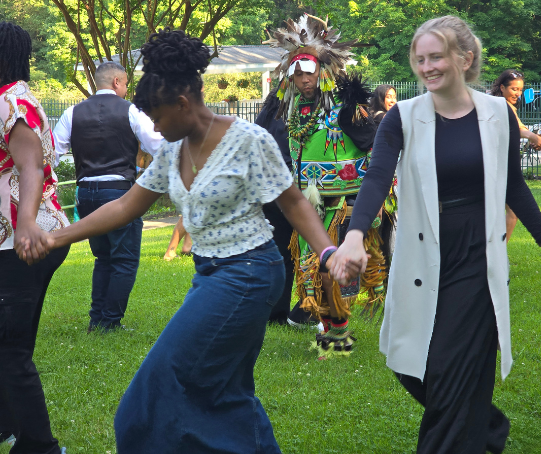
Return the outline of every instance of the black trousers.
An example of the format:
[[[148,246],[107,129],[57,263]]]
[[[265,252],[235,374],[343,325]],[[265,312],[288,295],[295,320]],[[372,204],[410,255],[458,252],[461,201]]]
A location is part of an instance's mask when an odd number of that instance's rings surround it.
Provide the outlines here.
[[[269,317],[269,321],[285,324],[290,311],[291,295],[294,278],[294,266],[288,246],[289,246],[293,229],[275,202],[263,205],[263,211],[266,218],[274,228],[273,234],[273,238],[283,258],[286,272],[286,279],[283,293],[274,307]]]
[[[450,209],[440,214],[440,248],[441,262],[440,281],[435,323],[428,356],[424,380],[398,374],[399,381],[425,408],[419,433],[417,454],[485,454],[486,450],[495,453],[503,451],[509,430],[509,422],[501,412],[491,404],[494,386],[498,337],[494,310],[487,279],[484,203]]]
[[[18,258],[14,250],[0,251],[0,433],[16,435],[17,441],[9,454],[59,454],[60,450],[56,439],[52,436],[48,414],[40,378],[32,359],[39,322],[46,290],[55,271],[63,262],[69,251],[69,247],[65,247],[53,251],[47,258],[35,265],[29,266]]]

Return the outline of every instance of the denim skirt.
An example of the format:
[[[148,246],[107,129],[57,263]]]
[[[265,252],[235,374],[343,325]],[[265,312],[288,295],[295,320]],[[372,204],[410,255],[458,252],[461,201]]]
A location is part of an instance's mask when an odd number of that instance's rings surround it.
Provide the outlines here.
[[[255,395],[253,369],[262,345],[269,314],[282,292],[285,279],[283,260],[273,240],[246,253],[226,258],[207,258],[194,255],[196,273],[183,304],[165,328],[134,377],[120,403],[115,419],[118,454],[146,454],[155,452],[162,454],[233,454],[280,453],[270,422],[259,400]]]

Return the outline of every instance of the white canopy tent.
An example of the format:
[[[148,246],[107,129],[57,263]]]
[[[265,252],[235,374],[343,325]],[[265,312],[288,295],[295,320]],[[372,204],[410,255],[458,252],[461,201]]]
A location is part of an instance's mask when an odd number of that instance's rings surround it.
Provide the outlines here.
[[[241,45],[237,46],[220,46],[218,49],[219,56],[212,59],[210,64],[204,74],[220,74],[250,72],[262,72],[262,98],[265,99],[270,90],[270,71],[274,70],[280,62],[280,58],[282,53],[282,49],[272,48],[268,45]],[[132,61],[138,62],[135,69],[135,75],[142,75],[142,62],[140,58],[140,50],[133,50],[131,56]],[[113,61],[118,63],[121,61],[118,54],[111,57]],[[97,60],[93,62],[98,66],[101,63]],[[79,70],[82,71],[82,67],[78,66]]]

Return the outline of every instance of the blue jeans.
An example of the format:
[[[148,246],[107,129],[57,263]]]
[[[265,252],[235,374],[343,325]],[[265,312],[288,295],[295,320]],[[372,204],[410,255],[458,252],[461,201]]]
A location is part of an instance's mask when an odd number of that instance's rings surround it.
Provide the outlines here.
[[[193,284],[180,308],[167,325],[137,372],[120,403],[115,419],[118,454],[145,454],[153,452],[164,454],[276,454],[280,453],[270,422],[255,392],[253,369],[264,339],[266,324],[271,310],[282,293],[285,279],[283,260],[273,240],[251,251],[228,258],[208,258],[194,256],[196,271]]]
[[[100,326],[104,328],[112,328],[120,326],[120,320],[124,317],[130,293],[134,285],[139,264],[143,223],[140,217],[126,226],[103,235],[90,238],[89,242],[93,254],[96,258],[94,268],[92,282],[92,301],[90,313],[90,327]],[[103,205],[119,198],[128,190],[83,188],[79,187],[78,192],[78,210],[82,219]]]

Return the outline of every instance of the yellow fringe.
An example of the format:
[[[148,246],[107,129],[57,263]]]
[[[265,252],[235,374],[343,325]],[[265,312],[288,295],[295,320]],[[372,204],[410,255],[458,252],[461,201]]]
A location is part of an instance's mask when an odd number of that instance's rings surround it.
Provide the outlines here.
[[[298,237],[298,233],[295,229],[293,231],[288,249],[291,251],[292,258],[296,261],[299,257],[300,252],[299,249]]]
[[[294,271],[296,275],[296,295],[302,301],[301,306],[304,310],[311,312],[313,316],[319,319],[330,314],[329,302],[323,300],[322,279],[319,270],[319,259],[314,252],[305,261],[302,271],[300,267],[300,252],[298,238],[298,232],[294,231],[292,235],[289,247],[294,263]],[[339,284],[333,280],[333,290],[332,295],[339,317],[344,318],[348,317],[352,313],[349,309],[352,303],[356,301],[357,296],[345,298],[342,298]],[[346,202],[344,201],[342,206],[337,210],[327,230],[333,244],[337,245],[338,241],[338,226],[342,224],[346,218],[348,207]],[[312,279],[312,285],[314,289],[314,295],[308,297],[304,283],[308,280]]]
[[[380,310],[384,309],[385,292],[379,293],[381,294],[375,295],[372,291],[372,295],[369,295],[369,300],[365,302],[362,310],[362,314],[366,316],[370,319],[374,318],[376,314],[380,312]],[[380,313],[383,315],[383,312]]]
[[[336,307],[338,318],[347,318],[352,313],[349,309],[349,305],[347,304],[346,299],[342,298],[340,286],[337,281],[333,280],[332,286],[333,290],[332,294],[333,298]],[[347,298],[348,300],[352,298]]]
[[[361,288],[360,293],[368,292],[368,301],[364,302],[363,313],[368,314],[371,319],[383,306],[385,298],[385,291],[376,293],[373,289],[382,286],[387,276],[387,268],[385,263],[385,259],[381,250],[381,246],[383,242],[377,230],[378,229],[370,229],[364,241],[364,246],[367,252],[371,257],[368,261],[367,267],[365,272],[361,278]]]
[[[295,229],[293,231],[288,249],[291,251],[291,256],[294,263],[294,267],[293,271],[294,275],[298,277],[300,275],[299,271],[300,265],[300,253],[298,237],[298,233]],[[303,300],[306,298],[306,293],[304,287],[297,285],[296,292],[297,297]]]
[[[338,244],[338,225],[343,224],[347,214],[347,204],[344,200],[342,207],[336,210],[335,215],[329,226],[328,231],[329,236],[336,247]]]

